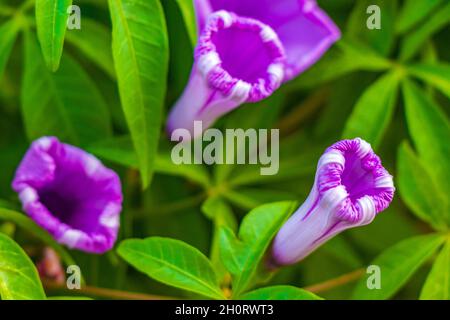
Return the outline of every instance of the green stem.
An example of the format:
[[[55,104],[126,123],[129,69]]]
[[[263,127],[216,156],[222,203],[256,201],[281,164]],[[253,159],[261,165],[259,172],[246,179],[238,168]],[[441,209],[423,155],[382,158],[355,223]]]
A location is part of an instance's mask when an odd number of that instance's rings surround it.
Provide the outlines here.
[[[178,300],[182,298],[179,298],[166,296],[152,295],[148,294],[117,290],[107,288],[103,288],[90,286],[83,286],[78,290],[76,290],[76,293],[81,295],[92,296],[110,299],[135,300]],[[43,285],[47,292],[58,290],[69,291],[74,294],[74,290],[70,290],[63,286],[50,282],[44,282]]]
[[[309,286],[303,288],[306,290],[315,293],[319,293],[331,290],[332,289],[346,284],[357,280],[364,274],[365,270],[363,269],[358,269],[356,270],[351,272],[329,280]]]
[[[274,127],[279,128],[283,136],[286,136],[300,128],[302,124],[306,123],[309,118],[322,107],[323,107],[328,97],[329,93],[328,88],[323,88],[315,91],[305,100],[294,108],[294,109],[277,123]]]

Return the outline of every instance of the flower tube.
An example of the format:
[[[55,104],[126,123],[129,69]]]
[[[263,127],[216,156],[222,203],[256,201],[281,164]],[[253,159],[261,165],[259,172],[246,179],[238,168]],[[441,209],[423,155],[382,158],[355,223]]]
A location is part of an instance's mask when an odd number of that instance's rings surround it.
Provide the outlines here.
[[[13,189],[18,193],[25,212],[39,225],[46,230],[60,243],[69,247],[92,253],[103,253],[113,247],[117,237],[119,226],[119,216],[122,206],[122,196],[120,180],[115,172],[103,166],[101,162],[93,156],[76,147],[62,143],[55,137],[44,137],[33,142],[18,168],[12,184]]]
[[[373,151],[368,143],[361,139],[357,138],[353,140],[343,140],[328,148],[319,161],[314,184],[311,192],[307,199],[282,227],[274,239],[272,247],[271,264],[275,266],[289,265],[300,261],[329,239],[346,229],[369,224],[377,214],[387,208],[392,200],[395,190],[392,177],[383,167],[379,158]]]
[[[216,119],[234,109],[243,103],[259,101],[268,97],[284,82],[293,78],[313,64],[340,36],[339,30],[313,0],[245,0],[229,0],[225,1],[213,0],[194,0],[198,24],[201,31],[194,56],[194,63],[189,82],[182,95],[171,111],[167,125],[168,134],[179,128],[186,129],[194,136],[193,121],[202,121],[204,129],[208,128]]]

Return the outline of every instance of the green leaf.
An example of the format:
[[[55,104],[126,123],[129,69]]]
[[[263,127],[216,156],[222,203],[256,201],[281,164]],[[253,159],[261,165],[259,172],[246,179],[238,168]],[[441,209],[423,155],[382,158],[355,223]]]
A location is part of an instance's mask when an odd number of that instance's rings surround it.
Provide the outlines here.
[[[241,224],[237,238],[229,228],[222,228],[220,236],[220,244],[222,261],[230,272],[234,275],[233,282],[233,295],[238,296],[255,282],[264,277],[266,277],[269,272],[260,264],[274,236],[284,222],[295,208],[296,202],[278,202],[264,205],[254,209],[246,215]]]
[[[235,128],[235,123],[239,123],[239,128],[245,130],[252,129],[268,129],[272,127],[277,119],[284,101],[285,95],[282,90],[279,90],[270,97],[250,106],[251,105],[244,105],[226,117],[224,127],[227,128]],[[242,166],[237,165],[237,161],[235,159],[234,164],[216,164],[214,167],[214,178],[217,184],[227,181],[233,174],[235,170]],[[245,143],[237,146],[234,153],[235,157],[241,152],[247,154],[251,154],[257,151],[258,145],[256,148],[250,147]],[[224,148],[224,159],[226,159],[227,148],[225,143]],[[259,166],[252,166],[254,167],[259,169]]]
[[[352,113],[347,121],[343,135],[344,138],[351,138],[360,137],[372,144],[374,148],[377,148],[392,118],[397,98],[397,92],[399,81],[398,73],[392,72],[385,75],[380,78],[364,92],[356,104]]]
[[[245,300],[321,300],[323,299],[314,294],[305,290],[292,286],[282,285],[274,286],[262,288],[252,291],[240,296],[240,299]]]
[[[236,219],[230,207],[221,197],[217,196],[210,196],[202,205],[202,211],[209,219],[213,220],[215,225],[220,228],[224,226],[229,228],[234,231],[237,230],[237,224]]]
[[[0,26],[0,79],[2,76],[12,49],[17,36],[19,30],[19,26],[16,20],[12,19]]]
[[[111,47],[111,34],[107,27],[88,18],[83,18],[82,23],[82,28],[80,29],[69,30],[66,35],[67,42],[77,47],[82,53],[103,70],[114,80],[116,76],[115,73]]]
[[[345,38],[337,43],[337,46],[342,50],[346,57],[346,61],[350,64],[353,63],[360,66],[360,70],[373,71],[380,71],[385,70],[391,66],[391,62],[387,59],[382,56],[376,51],[369,46],[365,44],[358,41],[354,41],[349,38]]]
[[[244,209],[249,210],[266,203],[282,201],[290,201],[298,199],[295,194],[288,192],[274,189],[260,188],[242,188],[235,190],[228,190],[222,195],[234,204]]]
[[[168,69],[168,41],[165,20],[160,1],[156,0],[109,0],[109,5],[113,28],[113,54],[118,81],[119,89],[122,105],[131,134],[140,169],[143,187],[146,188],[150,183],[154,167],[162,119],[162,111],[166,90],[166,81]]]
[[[195,47],[197,43],[197,26],[195,12],[193,4],[193,1],[187,0],[176,0],[177,3],[184,20],[186,27],[192,46]]]
[[[186,23],[188,15],[180,10],[177,0],[160,1],[163,5],[167,26],[170,52],[169,61],[168,87],[165,102],[167,106],[172,106],[177,100],[183,92],[190,76],[194,57],[193,53],[196,43],[192,36],[192,30],[189,30]],[[187,4],[182,5],[189,7],[193,1],[189,1],[184,0]]]
[[[425,300],[450,300],[450,240],[447,240],[446,244],[439,254],[433,265],[432,269],[426,280],[421,292],[420,299]]]
[[[3,300],[44,300],[46,297],[36,269],[33,263],[19,245],[10,238],[5,235],[0,233],[0,295]]]
[[[399,148],[397,159],[397,165],[398,175],[397,180],[399,191],[403,200],[419,218],[430,224],[437,230],[445,230],[446,222],[445,216],[447,212],[446,204],[447,200],[447,193],[438,188],[428,173],[426,168],[417,157],[408,144],[404,142]]]
[[[107,139],[98,141],[88,146],[86,150],[100,157],[105,159],[127,167],[138,168],[138,163],[131,139],[129,136],[117,136]]]
[[[443,243],[444,239],[441,235],[432,234],[428,235],[418,236],[404,240],[389,248],[380,254],[370,265],[380,266],[381,285],[381,289],[368,289],[367,284],[367,278],[363,277],[358,283],[353,294],[353,299],[387,299],[394,295],[408,280],[421,265],[433,255],[441,244]]]
[[[203,203],[201,208],[203,213],[211,220],[213,221],[213,237],[210,252],[210,258],[213,266],[220,279],[223,279],[226,273],[226,269],[223,264],[220,257],[220,231],[222,227],[227,227],[233,231],[237,231],[237,222],[233,212],[229,205],[221,198],[217,196],[211,196]]]
[[[450,145],[448,142],[450,135],[450,124],[446,116],[434,102],[420,89],[411,81],[405,80],[402,87],[405,102],[406,116],[409,131],[419,156],[427,167],[430,173],[443,191],[448,193],[450,190],[450,163],[447,158],[450,153]]]
[[[395,39],[395,35],[394,31],[397,14],[397,1],[393,0],[359,0],[356,3],[348,20],[346,36],[355,41],[358,41],[366,44],[383,56],[387,56],[393,47]],[[380,18],[381,28],[370,30],[367,27],[367,22],[370,15],[366,10],[372,5],[377,5],[380,9]]]
[[[432,85],[441,91],[445,95],[450,98],[450,64],[444,63],[440,63],[438,64],[417,64],[409,66],[408,70],[411,74]]]
[[[178,165],[174,164],[169,153],[162,152],[157,155],[155,166],[155,171],[159,173],[170,175],[179,176],[184,177],[201,185],[206,189],[210,187],[211,183],[208,171],[206,169],[203,165],[193,165],[185,164]]]
[[[87,147],[88,151],[100,157],[128,167],[137,168],[138,166],[137,158],[129,136],[119,136],[97,142]],[[170,175],[183,177],[197,183],[206,188],[208,188],[211,184],[209,174],[203,165],[175,165],[171,159],[170,154],[162,152],[156,156],[155,163],[155,172]]]
[[[29,139],[33,140],[45,135],[55,135],[63,140],[77,145],[91,143],[98,139],[103,139],[109,136],[112,130],[110,116],[106,105],[101,95],[93,82],[81,67],[73,60],[65,55],[62,60],[60,70],[54,74],[47,70],[41,57],[36,40],[32,34],[27,33],[25,37],[25,68],[21,92],[22,110],[26,132]]]
[[[317,120],[314,130],[314,136],[330,143],[329,136],[337,137],[341,135],[349,116],[357,102],[366,88],[372,84],[377,78],[375,74],[363,72],[357,72],[344,77],[338,81],[334,82],[328,98]],[[323,147],[326,148],[325,144]]]
[[[61,245],[54,240],[52,236],[39,226],[32,220],[23,214],[15,211],[6,209],[4,208],[0,208],[0,220],[12,222],[25,230],[36,237],[44,243],[49,246],[53,248],[59,255],[66,265],[72,265],[76,264],[72,257],[68,253]]]
[[[335,46],[328,51],[318,62],[303,74],[286,85],[288,90],[295,90],[299,88],[312,88],[329,81],[331,81],[350,73],[362,70],[369,71],[382,71],[388,69],[391,65],[391,63],[372,49],[363,44],[344,38],[337,42]]]
[[[72,0],[36,0],[35,8],[36,26],[39,40],[46,65],[52,71],[56,71],[59,67],[61,57],[63,51],[64,39],[67,26],[67,22],[69,15],[67,11],[72,4]]]
[[[410,0],[406,0],[396,20],[396,32],[402,34],[406,32],[419,22],[423,20],[444,1],[442,0],[430,0],[424,1]]]
[[[403,61],[408,60],[414,56],[421,48],[425,41],[430,38],[434,33],[438,31],[450,22],[450,3],[438,9],[435,14],[428,18],[425,23],[418,28],[413,32],[406,37],[402,43],[400,53],[400,59]]]
[[[217,282],[217,277],[213,269],[209,260],[199,251],[195,248],[181,241],[168,238],[153,237],[142,240],[136,239],[125,240],[119,245],[118,252],[120,256],[137,269],[154,279],[163,283],[209,297],[217,299],[225,299]]]
[[[286,181],[299,179],[315,173],[317,160],[323,151],[323,148],[310,148],[309,150],[305,150],[301,155],[289,156],[284,157],[281,153],[279,164],[279,172],[274,175],[261,175],[260,167],[255,165],[240,166],[228,181],[229,185],[234,187],[255,184],[267,184],[282,181]]]
[[[320,250],[323,255],[329,257],[340,264],[349,268],[354,269],[360,268],[363,264],[360,255],[350,241],[346,239],[345,234],[342,236],[338,235],[333,238],[329,240],[322,246]],[[333,266],[330,267],[333,268]]]

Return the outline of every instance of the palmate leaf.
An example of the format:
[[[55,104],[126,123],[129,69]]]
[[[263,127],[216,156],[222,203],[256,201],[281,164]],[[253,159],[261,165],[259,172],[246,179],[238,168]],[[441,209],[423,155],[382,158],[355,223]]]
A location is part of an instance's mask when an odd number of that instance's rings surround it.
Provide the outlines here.
[[[394,30],[398,4],[397,0],[362,0],[357,1],[349,18],[347,24],[347,30],[346,34],[350,39],[364,43],[383,56],[387,56],[390,52],[393,46],[395,38]],[[372,5],[376,5],[379,6],[381,13],[381,28],[379,29],[368,30],[366,25],[369,15],[367,12],[367,8]]]
[[[280,150],[279,173],[272,175],[261,175],[260,168],[264,166],[256,165],[239,166],[233,176],[229,178],[228,182],[232,187],[256,184],[271,184],[276,182],[294,180],[314,174],[316,167],[317,160],[324,149],[319,147],[315,148],[311,148],[307,150],[300,155],[290,156],[283,156],[283,146],[281,146]]]
[[[234,275],[233,282],[233,297],[239,297],[250,286],[260,279],[264,278],[270,274],[265,268],[262,260],[274,236],[284,222],[293,211],[296,204],[295,202],[278,202],[261,206],[254,209],[246,215],[241,224],[237,238],[231,229],[225,227],[221,229],[220,238],[220,247],[222,260],[230,273]]]
[[[400,51],[400,59],[403,61],[407,60],[413,57],[421,48],[425,41],[431,37],[434,33],[438,31],[450,22],[450,4],[448,1],[447,4],[437,9],[435,14],[431,15],[422,25],[413,32],[406,37],[402,43]]]
[[[408,67],[408,71],[413,75],[433,86],[440,90],[443,94],[450,98],[450,64],[445,63],[429,64],[421,63],[423,64],[415,64]]]
[[[35,7],[36,25],[39,41],[41,45],[42,52],[46,65],[51,71],[55,71],[58,69],[63,50],[64,40],[67,25],[68,15],[68,8],[72,5],[72,0],[36,0]]]
[[[12,19],[0,26],[0,79],[2,76],[12,49],[18,33],[19,29],[18,22],[14,19]]]
[[[431,225],[438,230],[442,230],[446,229],[446,213],[449,209],[446,205],[447,199],[447,192],[443,192],[435,183],[428,173],[426,168],[407,143],[403,143],[399,148],[397,159],[397,166],[398,174],[397,181],[400,193],[402,198],[405,202],[418,217]]]
[[[288,90],[295,90],[299,88],[313,88],[323,83],[334,80],[345,75],[358,71],[382,71],[388,69],[391,65],[390,61],[386,59],[371,48],[366,45],[351,40],[345,37],[336,43],[335,47],[331,48],[318,62],[303,74],[285,85]]]
[[[402,34],[411,29],[416,24],[424,19],[444,1],[442,0],[430,0],[424,1],[410,0],[406,0],[396,20],[396,32]]]
[[[83,18],[82,23],[82,28],[80,29],[68,30],[66,34],[66,41],[79,49],[82,53],[103,70],[112,78],[115,79],[115,73],[111,47],[111,34],[107,27],[88,18]]]
[[[113,27],[113,54],[122,105],[136,152],[144,188],[150,184],[154,166],[161,127],[162,111],[166,90],[166,81],[168,69],[168,41],[165,20],[161,3],[157,0],[108,0]]]
[[[399,80],[399,75],[395,72],[391,72],[381,77],[362,94],[346,124],[342,138],[352,139],[356,137],[360,137],[371,143],[375,150],[381,141],[383,135],[391,120],[396,103]]]
[[[217,299],[225,299],[218,284],[216,275],[209,260],[199,251],[195,248],[181,241],[168,238],[153,237],[142,240],[134,239],[125,240],[121,243],[118,248],[119,255],[135,268],[156,280],[175,287],[190,291],[209,297]]]
[[[33,263],[19,245],[6,235],[0,233],[0,295],[3,300],[44,300],[46,297],[36,269]]]
[[[173,162],[171,158],[171,154],[167,152],[162,152],[157,155],[155,162],[155,171],[159,173],[183,177],[195,182],[200,185],[207,189],[211,187],[211,183],[208,171],[206,170],[205,166],[198,164],[182,164],[178,165]]]
[[[380,254],[370,265],[380,266],[381,285],[381,289],[369,289],[367,286],[367,277],[363,277],[358,283],[353,294],[353,299],[366,299],[370,300],[387,299],[396,293],[408,280],[423,263],[434,254],[440,245],[444,242],[445,238],[440,235],[432,234],[430,235],[418,236],[404,240],[389,248]]]
[[[245,300],[321,300],[323,299],[314,294],[305,290],[293,286],[281,285],[279,286],[275,286],[267,287],[255,290],[247,293],[241,296],[240,299]]]
[[[450,300],[450,240],[447,240],[446,244],[439,254],[433,265],[431,272],[428,276],[423,288],[421,292],[420,299],[427,300]]]
[[[85,145],[94,141],[107,138],[111,133],[111,121],[107,107],[101,95],[93,82],[81,67],[72,59],[66,55],[63,57],[60,70],[54,74],[47,70],[38,47],[34,34],[26,33],[25,38],[25,66],[21,93],[22,111],[26,132],[29,139],[33,140],[45,135],[55,135],[64,141],[78,145]]]
[[[450,145],[448,141],[450,137],[450,124],[446,116],[434,102],[420,89],[412,81],[404,80],[402,87],[405,103],[406,116],[409,133],[420,158],[427,167],[430,173],[439,186],[443,191],[448,193],[450,189],[450,162],[447,160],[450,153]]]

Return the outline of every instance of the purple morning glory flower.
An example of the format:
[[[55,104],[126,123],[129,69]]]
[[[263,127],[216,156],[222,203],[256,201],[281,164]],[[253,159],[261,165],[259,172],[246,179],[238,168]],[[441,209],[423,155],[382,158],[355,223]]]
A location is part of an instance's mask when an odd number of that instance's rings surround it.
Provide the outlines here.
[[[120,180],[115,172],[103,166],[97,158],[76,147],[62,143],[56,137],[43,137],[33,142],[18,168],[12,184],[13,189],[18,193],[25,212],[39,225],[45,229],[61,244],[87,252],[96,253],[102,253],[112,248],[117,237],[119,226],[119,216],[122,206],[122,196]]]
[[[203,121],[203,128],[207,128],[219,117],[246,102],[257,102],[271,95],[282,83],[295,77],[318,60],[321,56],[340,36],[339,30],[327,15],[319,8],[314,0],[194,0],[199,28],[201,32],[195,52],[195,60],[189,82],[183,94],[172,110],[168,120],[167,129],[169,134],[178,128],[188,129],[192,135],[194,121]]]
[[[272,247],[272,264],[277,266],[293,264],[304,258],[329,239],[344,230],[350,228],[369,224],[377,214],[387,208],[392,200],[395,190],[392,176],[384,169],[379,158],[373,151],[368,143],[358,138],[353,140],[343,140],[328,148],[319,161],[314,184],[311,193],[303,204],[282,227],[275,238]]]

